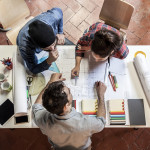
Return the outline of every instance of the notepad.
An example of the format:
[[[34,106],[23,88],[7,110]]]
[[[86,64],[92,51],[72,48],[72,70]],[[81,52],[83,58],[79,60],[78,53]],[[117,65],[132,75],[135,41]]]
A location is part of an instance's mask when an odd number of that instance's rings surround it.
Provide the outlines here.
[[[81,104],[82,106],[82,113],[86,115],[96,115],[98,107],[98,103],[97,99],[92,99],[88,100],[82,100]]]

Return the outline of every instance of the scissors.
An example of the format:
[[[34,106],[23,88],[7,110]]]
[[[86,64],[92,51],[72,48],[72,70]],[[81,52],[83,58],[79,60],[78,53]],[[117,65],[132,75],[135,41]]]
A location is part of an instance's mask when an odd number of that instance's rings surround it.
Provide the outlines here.
[[[32,80],[33,82],[33,77],[32,76],[28,76],[27,79],[28,86],[31,86]]]

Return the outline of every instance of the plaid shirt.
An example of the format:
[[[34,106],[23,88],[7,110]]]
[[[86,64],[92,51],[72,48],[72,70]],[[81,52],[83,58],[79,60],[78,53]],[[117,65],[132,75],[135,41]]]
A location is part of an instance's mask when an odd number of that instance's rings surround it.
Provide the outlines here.
[[[94,35],[95,33],[103,28],[107,28],[106,29],[116,32],[119,36],[120,34],[120,32],[116,29],[108,25],[104,24],[100,22],[98,22],[90,26],[88,32],[84,34],[83,35],[79,40],[77,43],[78,46],[79,43],[79,45],[84,46],[91,46],[92,40],[94,39]],[[121,59],[122,59],[126,58],[129,52],[129,50],[125,43],[126,42],[123,42],[122,47],[118,50],[117,51],[113,56],[114,57]],[[83,50],[81,51],[77,49],[77,47],[76,45],[76,56],[84,57],[84,52]]]

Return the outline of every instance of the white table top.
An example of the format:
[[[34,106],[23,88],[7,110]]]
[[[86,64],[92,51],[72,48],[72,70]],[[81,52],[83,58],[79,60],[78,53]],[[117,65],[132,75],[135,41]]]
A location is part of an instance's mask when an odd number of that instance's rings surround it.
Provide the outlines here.
[[[146,58],[149,64],[150,64],[150,56],[149,49],[150,51],[150,46],[128,46],[128,47],[130,51],[128,56],[125,60],[127,64],[127,82],[129,86],[128,87],[130,92],[127,93],[127,97],[132,99],[133,98],[143,98],[144,100],[145,113],[146,121],[146,127],[150,127],[150,107],[148,104],[144,93],[142,87],[135,69],[133,65],[133,61],[134,55],[136,51],[143,51],[145,52],[147,56]],[[17,125],[14,124],[14,117],[13,117],[10,119],[2,126],[0,127],[7,128],[30,128],[32,127],[31,114],[31,109],[29,112],[29,123],[25,123]],[[0,60],[8,57],[12,58],[13,54],[17,49],[17,46],[0,46]],[[8,93],[3,93],[0,89],[0,104],[2,104],[8,97],[13,103],[13,100],[12,91]],[[12,85],[12,70],[10,71],[6,71],[6,73],[8,76],[8,80]],[[69,49],[74,51],[74,48],[75,46],[58,46],[58,49],[62,50],[60,49],[63,47],[63,49]],[[0,72],[4,72],[5,67],[0,62]],[[33,104],[37,96],[34,96],[32,99],[32,104]],[[124,127],[126,126],[122,126],[120,127]],[[132,126],[128,126],[126,127],[130,127]],[[73,65],[72,68],[74,67]]]

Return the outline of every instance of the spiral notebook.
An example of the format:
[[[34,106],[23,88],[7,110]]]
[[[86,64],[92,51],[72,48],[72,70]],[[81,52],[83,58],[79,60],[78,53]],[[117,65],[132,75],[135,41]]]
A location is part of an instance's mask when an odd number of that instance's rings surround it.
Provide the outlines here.
[[[81,103],[82,109],[82,113],[86,115],[96,115],[98,106],[98,102],[97,99],[92,99],[88,100],[82,100]]]

